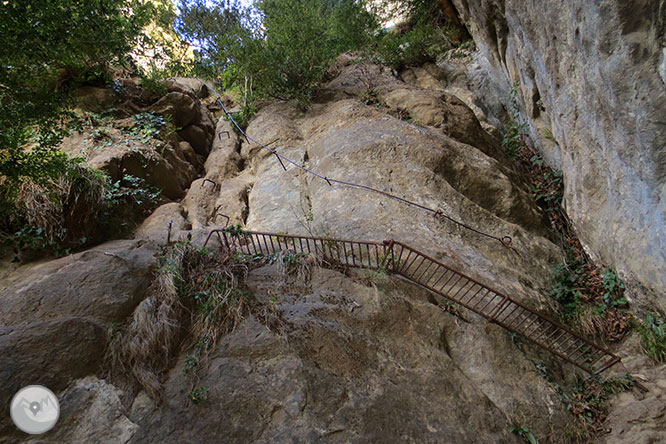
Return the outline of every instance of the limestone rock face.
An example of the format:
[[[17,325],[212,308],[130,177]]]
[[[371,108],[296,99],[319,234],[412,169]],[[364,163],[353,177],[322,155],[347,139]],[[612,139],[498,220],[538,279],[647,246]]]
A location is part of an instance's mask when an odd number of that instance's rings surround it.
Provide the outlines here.
[[[152,133],[147,133],[134,117],[97,122],[94,128],[87,128],[66,138],[59,148],[72,156],[84,158],[92,166],[103,170],[116,182],[127,174],[141,179],[162,191],[162,195],[170,199],[180,199],[198,176],[211,149],[215,130],[209,112],[200,99],[207,94],[207,87],[195,79],[177,78],[166,83],[169,92],[148,107],[140,107],[129,100],[124,104],[126,112],[146,112],[165,117],[175,126],[176,131],[157,140]],[[82,88],[76,93],[93,101],[105,91],[111,94],[106,88]],[[100,106],[111,106],[100,99]],[[164,127],[155,127],[150,129],[164,131]]]
[[[223,440],[227,442],[448,442],[516,442],[517,437],[507,432],[510,416],[529,418],[530,427],[545,433],[568,418],[554,391],[503,331],[467,313],[462,320],[446,312],[423,291],[387,278],[378,285],[362,273],[341,274],[335,271],[315,269],[305,282],[283,277],[272,266],[253,271],[248,278],[251,294],[281,314],[285,331],[275,333],[250,317],[237,330],[221,339],[193,387],[185,348],[165,379],[165,403],[150,401],[143,392],[130,396],[129,419],[135,426],[130,442],[193,442]],[[393,239],[405,241],[539,309],[548,309],[542,290],[549,285],[551,264],[558,250],[546,237],[542,216],[513,166],[467,104],[436,85],[438,78],[422,85],[404,82],[380,66],[341,57],[330,80],[309,112],[298,111],[292,104],[277,102],[262,109],[249,124],[248,133],[297,162],[328,177],[369,185],[432,207],[487,233],[512,236],[519,256],[497,242],[381,196],[319,180],[286,163],[287,172],[270,152],[235,135],[227,121],[219,120],[203,177],[194,181],[183,200],[162,206],[138,229],[136,237],[165,242],[168,223],[172,222],[171,241],[189,239],[201,245],[209,231],[228,222],[259,230],[374,240]],[[205,387],[207,399],[196,405],[187,398],[196,387]],[[377,104],[364,104],[365,93],[377,98]],[[553,369],[559,369],[560,363],[548,360]]]
[[[20,388],[33,384],[44,385],[57,393],[75,379],[100,371],[107,339],[107,332],[104,325],[92,319],[71,317],[39,322],[8,326],[0,326],[0,351],[3,357],[3,361],[0,367],[0,397],[6,400],[0,420],[0,437],[7,437],[19,431],[11,423],[9,412],[9,401]],[[6,442],[19,442],[16,435]]]
[[[111,326],[120,326],[144,297],[145,291],[152,280],[152,272],[155,265],[155,247],[142,241],[123,240],[110,242],[84,252],[48,262],[23,265],[4,276],[0,284],[0,298],[2,305],[0,312],[0,352],[3,358],[0,368],[0,398],[9,400],[18,389],[29,384],[43,384],[57,393],[78,378],[103,373],[102,366]],[[14,429],[10,423],[7,404],[7,414],[0,417],[0,436],[9,436]],[[18,438],[12,435],[8,442],[17,442]]]
[[[236,330],[219,338],[208,359],[197,360],[196,377],[192,372],[192,354],[197,338],[187,337],[155,351],[174,354],[174,365],[163,372],[164,396],[159,401],[105,379],[104,350],[111,334],[123,328],[144,297],[156,264],[154,243],[189,239],[200,246],[210,231],[230,223],[257,230],[380,241],[392,238],[409,244],[542,312],[549,311],[549,300],[544,296],[559,249],[548,239],[541,212],[529,196],[528,188],[487,129],[471,95],[457,96],[431,72],[415,72],[412,81],[404,81],[378,65],[341,56],[334,73],[309,111],[301,112],[291,103],[275,102],[257,113],[247,132],[293,160],[326,176],[370,186],[436,209],[478,231],[494,236],[511,236],[518,254],[491,238],[376,193],[325,182],[286,162],[286,171],[271,153],[237,136],[225,120],[218,121],[207,158],[188,142],[179,141],[177,155],[203,175],[182,188],[185,198],[159,207],[137,230],[135,240],[112,242],[63,259],[1,271],[0,350],[13,360],[0,371],[7,397],[26,380],[16,378],[21,360],[59,394],[64,410],[58,430],[38,442],[191,443],[199,442],[260,443],[313,442],[334,443],[435,442],[518,443],[521,439],[508,431],[513,420],[519,418],[541,437],[564,427],[571,418],[553,386],[541,376],[534,362],[543,362],[555,375],[570,374],[566,366],[544,353],[517,348],[504,330],[463,309],[456,310],[424,291],[393,277],[359,271],[310,268],[303,279],[283,274],[275,264],[251,271],[247,279],[249,295],[281,319],[280,328],[266,328],[260,315],[248,315]],[[9,423],[0,423],[8,442],[37,442],[10,432]],[[170,93],[198,97],[181,84]],[[189,395],[196,389],[205,394],[196,405]],[[51,348],[40,346],[34,338],[44,338]],[[184,164],[172,163],[180,171]]]
[[[520,442],[517,437],[508,433],[505,416],[481,390],[457,366],[448,354],[448,332],[455,329],[455,321],[439,308],[399,288],[391,288],[387,294],[370,285],[355,282],[334,271],[316,270],[307,286],[297,282],[276,285],[274,269],[258,269],[250,277],[252,292],[267,301],[274,295],[287,324],[285,335],[275,334],[254,320],[248,320],[233,333],[223,338],[210,358],[206,376],[197,383],[208,388],[207,399],[196,405],[189,404],[180,391],[188,382],[183,358],[170,373],[166,383],[168,405],[150,407],[138,419],[139,429],[130,442],[180,443],[213,442],[221,438],[228,443],[326,442],[331,443],[404,442],[450,442],[505,443]],[[513,401],[524,402],[518,394]]]
[[[208,110],[201,100],[207,95],[208,89],[202,82],[196,79],[177,78],[167,82],[168,93],[157,102],[151,106],[150,111],[160,115],[169,115],[178,129],[178,134],[193,147],[196,153],[205,157],[210,151],[215,127],[210,117]]]
[[[542,215],[513,166],[500,149],[497,141],[484,131],[472,112],[462,102],[439,91],[408,85],[377,65],[351,62],[337,66],[338,74],[323,90],[324,103],[316,103],[310,112],[301,115],[288,104],[278,103],[261,110],[248,127],[249,133],[299,164],[303,164],[324,176],[374,187],[429,207],[440,209],[446,214],[475,228],[499,236],[510,235],[523,255],[511,254],[497,242],[416,209],[374,193],[336,184],[332,186],[291,166],[285,171],[273,155],[254,144],[242,143],[241,154],[255,178],[249,198],[248,228],[255,230],[309,234],[379,241],[390,238],[408,243],[443,258],[510,292],[524,293],[525,288],[511,287],[515,275],[532,290],[549,286],[551,262],[557,255],[555,246],[546,238]],[[406,109],[410,114],[427,113],[458,119],[455,130],[449,131],[431,118],[429,125],[399,117],[398,108]],[[359,98],[364,92],[376,94],[378,104],[365,105]],[[421,97],[425,105],[421,105],[407,97]],[[535,291],[530,298],[545,302]]]
[[[93,442],[102,444],[127,443],[139,427],[129,419],[120,399],[122,392],[108,382],[89,376],[75,381],[60,394],[59,399],[61,410],[60,418],[56,427],[46,435],[25,441],[26,444],[55,443],[89,443]]]
[[[526,2],[519,0],[491,0],[480,2],[454,0],[454,4],[486,59],[479,64],[488,90],[505,91],[503,103],[508,103],[510,85],[516,84],[525,109],[524,117],[548,161],[564,172],[566,208],[581,238],[602,260],[618,269],[626,280],[636,283],[632,296],[666,310],[666,225],[663,218],[666,213],[666,138],[666,87],[663,69],[666,51],[665,4],[660,0],[545,2]]]
[[[144,293],[152,279],[152,271],[155,265],[155,248],[141,241],[121,240],[107,243],[81,253],[43,263],[33,263],[22,266],[14,273],[0,283],[0,296],[3,306],[0,316],[0,325],[11,325],[29,322],[42,321],[65,317],[92,317],[101,321],[116,322],[124,320],[144,297]]]

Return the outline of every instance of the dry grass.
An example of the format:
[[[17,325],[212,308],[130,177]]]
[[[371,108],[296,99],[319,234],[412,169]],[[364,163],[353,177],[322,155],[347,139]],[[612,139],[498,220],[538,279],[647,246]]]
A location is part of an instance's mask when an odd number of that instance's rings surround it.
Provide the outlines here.
[[[42,229],[44,238],[49,242],[61,246],[70,246],[80,243],[81,238],[89,237],[94,231],[100,214],[104,207],[105,191],[105,182],[102,176],[96,171],[83,165],[73,165],[69,172],[51,181],[48,189],[31,181],[23,182],[19,189],[16,204],[18,211],[30,226]]]
[[[141,387],[155,400],[161,397],[161,378],[164,371],[169,367],[173,352],[179,339],[182,321],[185,308],[181,302],[176,284],[179,277],[176,273],[181,266],[186,255],[185,248],[174,248],[168,253],[149,290],[149,296],[139,304],[124,331],[113,336],[107,356],[111,377],[128,386],[137,385]]]
[[[623,310],[609,310],[600,312],[596,306],[585,306],[577,317],[577,323],[580,329],[585,335],[598,338],[606,343],[614,343],[621,340],[631,327],[631,315],[627,312]]]
[[[245,280],[250,266],[242,262],[229,250],[213,252],[199,249],[188,243],[181,243],[168,248],[160,261],[161,265],[147,297],[136,309],[131,320],[122,332],[113,337],[107,356],[111,378],[125,387],[142,388],[152,399],[162,399],[162,379],[171,366],[176,355],[182,348],[190,349],[191,353],[186,362],[186,373],[191,374],[195,384],[200,370],[207,367],[208,355],[214,348],[220,337],[232,331],[248,316],[253,315],[272,330],[281,332],[281,322],[279,314],[275,308],[261,305],[246,291]]]
[[[286,251],[279,251],[270,259],[276,263],[279,274],[285,277],[293,278],[300,281],[307,282],[310,280],[313,266],[321,265],[321,260],[314,256],[288,250]]]

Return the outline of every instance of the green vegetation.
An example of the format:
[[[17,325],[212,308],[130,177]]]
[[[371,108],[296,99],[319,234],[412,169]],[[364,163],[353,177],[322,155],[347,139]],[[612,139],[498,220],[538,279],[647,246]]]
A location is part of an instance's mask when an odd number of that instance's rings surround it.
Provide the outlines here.
[[[39,0],[30,2],[5,2],[0,9],[0,37],[3,43],[0,53],[0,168],[0,237],[4,243],[12,246],[16,254],[21,250],[46,248],[63,255],[72,248],[90,241],[99,217],[107,210],[108,189],[113,187],[103,175],[84,166],[81,158],[71,158],[56,148],[61,140],[79,125],[81,118],[72,112],[71,92],[81,85],[103,85],[110,81],[108,68],[112,64],[120,66],[127,64],[127,55],[131,49],[151,42],[141,33],[146,25],[157,20],[164,8],[160,2],[146,2],[138,0],[101,0],[82,2],[53,2]],[[102,128],[92,133],[94,142],[110,143],[108,135]]]
[[[57,254],[67,254],[71,248],[89,241],[99,217],[104,211],[104,202],[107,184],[106,177],[98,171],[84,166],[76,162],[70,162],[62,174],[39,184],[32,181],[23,181],[16,190],[15,205],[1,224],[0,237],[5,244],[13,248],[15,256],[14,260],[18,260],[20,252],[28,250],[51,250]]]
[[[508,111],[509,115],[509,119],[506,126],[501,143],[502,149],[515,161],[519,161],[520,150],[524,147],[524,135],[527,127],[525,123],[520,123],[519,113],[518,92],[518,84],[514,84],[510,93],[510,105]]]
[[[356,0],[262,0],[248,8],[233,0],[181,0],[178,4],[180,13],[176,25],[177,31],[188,40],[199,42],[195,62],[198,72],[217,79],[221,87],[241,98],[240,126],[244,127],[253,113],[252,102],[266,98],[294,100],[304,108],[314,97],[317,87],[324,77],[332,60],[345,51],[363,51],[383,63],[396,69],[431,61],[451,47],[453,41],[462,43],[461,36],[465,35],[460,26],[449,26],[438,5],[432,2],[417,0],[405,0],[393,5],[389,2],[372,3]],[[409,18],[399,31],[380,30],[378,14],[369,12],[369,5],[387,16],[403,14]]]
[[[646,316],[642,321],[636,321],[635,324],[641,338],[643,350],[645,354],[658,362],[666,363],[666,322],[661,314],[655,312]]]
[[[606,418],[609,409],[608,401],[611,396],[624,391],[630,390],[634,385],[633,378],[627,374],[622,377],[616,378],[603,379],[599,376],[584,378],[578,377],[570,389],[564,389],[556,385],[555,387],[559,394],[559,398],[570,412],[578,418],[582,425],[580,435],[593,435],[602,431],[601,425]]]
[[[207,399],[208,395],[208,388],[205,386],[200,386],[192,391],[190,394],[190,399],[195,405]]]
[[[582,302],[582,291],[585,283],[583,275],[583,264],[579,261],[575,261],[569,264],[564,262],[554,267],[553,272],[553,283],[549,294],[562,306],[565,317],[571,318],[576,316]]]
[[[295,99],[304,106],[310,101],[317,85],[323,77],[331,61],[342,52],[362,48],[376,28],[376,22],[373,16],[363,7],[363,3],[352,0],[331,1],[327,0],[266,0],[256,3],[254,8],[244,9],[237,2],[228,1],[206,2],[202,0],[192,1],[181,0],[178,29],[187,39],[200,41],[202,48],[198,53],[197,64],[201,70],[221,79],[224,71],[224,84],[238,89],[241,97],[268,97],[282,99]]]
[[[226,227],[223,231],[230,234],[231,236],[236,237],[240,237],[245,236],[247,232],[244,230],[240,224],[236,224],[238,225],[230,225]]]
[[[523,439],[525,443],[532,444],[539,444],[539,441],[533,433],[527,426],[521,425],[515,422],[514,422],[509,426],[509,431],[517,435]]]
[[[609,267],[601,274],[595,266],[585,260],[584,256],[577,254],[574,249],[567,248],[567,261],[555,266],[553,270],[553,278],[550,296],[557,301],[562,309],[561,313],[566,323],[578,326],[587,334],[596,335],[612,342],[620,339],[631,327],[630,316],[628,312],[628,303],[623,294],[624,286],[615,272]]]
[[[0,165],[0,180],[3,185],[0,203],[5,211],[12,203],[20,184],[27,177],[38,185],[48,186],[54,178],[63,174],[71,165],[67,158],[55,148],[66,132],[63,123],[67,118],[68,92],[77,84],[105,81],[106,65],[113,61],[120,62],[135,44],[141,30],[157,12],[153,6],[137,0],[104,0],[80,2],[56,2],[39,0],[28,2],[7,2],[0,9],[0,39],[3,43],[0,53]]]
[[[142,155],[143,151],[130,141],[151,145],[155,139],[167,140],[176,129],[168,118],[137,110],[129,123],[117,120],[128,115],[125,111],[111,109],[98,113],[73,112],[72,92],[81,86],[108,86],[119,99],[133,93],[121,80],[112,78],[110,72],[117,69],[141,77],[141,104],[146,104],[166,93],[165,78],[192,71],[212,78],[239,101],[240,109],[232,116],[244,129],[263,101],[271,99],[294,100],[304,108],[316,95],[316,87],[324,80],[331,61],[344,51],[359,51],[397,69],[433,59],[455,41],[463,44],[464,32],[448,23],[437,4],[421,0],[405,0],[393,5],[409,18],[397,31],[380,30],[380,18],[368,9],[366,0],[262,0],[247,8],[235,0],[182,0],[178,3],[179,15],[169,0],[103,0],[56,3],[39,0],[35,2],[7,2],[0,10],[0,36],[5,44],[0,51],[0,169],[0,239],[17,251],[45,248],[63,254],[96,238],[95,226],[112,226],[108,218],[117,212],[123,202],[142,213],[158,200],[157,191],[140,179],[126,174],[113,181],[83,166],[84,158],[72,158],[57,149],[60,141],[72,131],[87,131],[82,155],[123,144]],[[178,42],[180,35],[198,44],[194,60],[190,62]],[[39,218],[31,206],[35,202],[50,215]],[[94,206],[89,215],[80,213],[84,202]],[[413,120],[403,109],[398,117]],[[165,142],[157,149],[170,149]]]
[[[62,171],[51,171],[50,175],[39,179],[25,176],[14,182],[8,182],[12,195],[5,194],[4,218],[0,222],[0,241],[13,248],[15,261],[19,259],[20,253],[32,250],[46,250],[58,255],[63,255],[100,237],[108,237],[126,233],[131,227],[129,221],[134,220],[134,215],[146,215],[155,208],[160,199],[160,191],[140,178],[127,174],[116,180],[98,170],[86,166],[82,158],[71,158],[63,154],[58,154],[64,163]],[[129,147],[129,140],[135,140],[143,144],[156,143],[159,150],[165,147],[165,142],[153,142],[157,137],[167,138],[171,127],[168,119],[149,113],[134,114],[132,127],[114,126],[113,109],[104,114],[88,113],[73,114],[68,123],[71,129],[85,133],[83,155],[87,155],[90,150],[102,150],[117,144],[125,143]],[[114,128],[122,131],[125,137],[113,137]]]
[[[425,21],[417,21],[410,30],[404,33],[390,32],[384,33],[382,38],[378,39],[376,46],[377,57],[380,62],[397,70],[410,66],[415,66],[435,60],[436,56],[443,53],[451,47],[450,40],[447,36],[447,29]]]
[[[613,269],[608,268],[603,272],[601,273],[602,277],[602,284],[604,289],[603,300],[599,305],[599,310],[604,311],[610,308],[614,308],[623,307],[628,305],[627,299],[622,294],[625,287],[619,277]]]
[[[123,331],[113,337],[109,357],[113,377],[131,385],[141,386],[155,399],[160,398],[162,373],[170,367],[173,357],[180,347],[183,329],[187,331],[188,341],[182,346],[191,350],[185,361],[184,373],[192,379],[193,387],[190,398],[194,404],[206,399],[207,389],[197,383],[200,370],[206,368],[208,356],[221,336],[232,331],[248,316],[253,316],[276,331],[281,331],[280,317],[272,305],[262,305],[254,299],[245,286],[245,279],[250,268],[261,265],[261,261],[239,261],[232,251],[200,249],[187,242],[180,242],[164,248],[158,260],[159,268],[148,296],[134,312],[133,317]]]

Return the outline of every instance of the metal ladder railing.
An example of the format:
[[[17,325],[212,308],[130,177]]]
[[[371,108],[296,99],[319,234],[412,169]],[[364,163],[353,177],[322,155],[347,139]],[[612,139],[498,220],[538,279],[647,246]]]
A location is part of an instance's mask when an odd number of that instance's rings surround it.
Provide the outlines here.
[[[373,242],[369,241],[355,241],[318,237],[247,231],[231,231],[226,229],[211,231],[204,245],[208,243],[214,233],[221,244],[244,254],[266,256],[281,252],[285,254],[302,254],[314,257],[323,266],[346,266],[382,270],[395,274],[412,283],[462,306],[514,333],[522,335],[528,340],[589,373],[598,374],[619,362],[620,358],[604,348],[584,338],[556,322],[501,293],[407,245],[396,241]]]

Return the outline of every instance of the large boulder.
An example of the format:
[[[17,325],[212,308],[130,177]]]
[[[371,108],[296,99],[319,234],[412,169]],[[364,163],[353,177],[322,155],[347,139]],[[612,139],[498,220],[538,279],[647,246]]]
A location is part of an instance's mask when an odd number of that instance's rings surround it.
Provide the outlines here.
[[[44,385],[57,393],[78,378],[103,373],[102,366],[110,332],[121,325],[143,298],[150,283],[156,262],[154,246],[141,241],[123,241],[106,243],[87,251],[52,261],[22,265],[4,275],[0,285],[0,298],[2,305],[0,312],[0,352],[3,358],[0,368],[0,399],[9,400],[19,388],[32,384]],[[15,429],[9,424],[8,403],[5,403],[6,413],[0,419],[0,437]],[[12,435],[8,442],[18,442],[18,438]]]
[[[169,92],[153,105],[149,108],[153,113],[164,116],[170,116],[176,126],[181,128],[186,126],[195,121],[199,120],[200,116],[200,109],[195,97],[182,92]]]
[[[0,298],[2,302],[0,313],[0,325],[11,325],[56,319],[63,317],[90,317],[106,322],[121,322],[129,315],[144,296],[145,291],[152,279],[152,272],[156,263],[154,246],[138,241],[121,240],[106,243],[92,249],[66,257],[42,263],[33,263],[21,266],[0,282]]]
[[[204,89],[208,88],[196,79],[188,79],[180,78],[167,82],[168,93],[157,102],[150,107],[151,112],[164,116],[170,116],[178,129],[178,134],[193,147],[196,152],[205,157],[209,153],[214,136],[215,127],[212,121],[207,108],[201,101]]]
[[[548,300],[538,291],[549,287],[552,264],[559,256],[558,249],[549,240],[541,211],[530,196],[528,188],[492,137],[483,131],[473,112],[453,97],[449,100],[456,105],[449,109],[441,91],[410,86],[374,64],[348,63],[338,68],[338,76],[325,85],[326,102],[314,104],[310,113],[300,113],[288,104],[278,103],[262,109],[249,125],[248,132],[284,155],[324,176],[373,187],[436,209],[473,228],[498,236],[510,235],[520,255],[502,247],[500,243],[441,218],[372,192],[336,184],[331,185],[288,164],[286,173],[275,156],[253,143],[242,142],[241,154],[250,171],[256,176],[249,197],[248,227],[256,230],[333,236],[343,238],[382,240],[389,238],[409,243],[441,257],[511,294],[517,293],[545,308]],[[412,96],[429,97],[428,105],[447,113],[459,112],[457,130],[449,131],[432,121],[432,125],[401,119],[394,111],[401,103],[382,103],[383,98],[390,98],[392,91],[412,91]],[[377,92],[379,103],[367,105],[361,99],[368,90]]]

